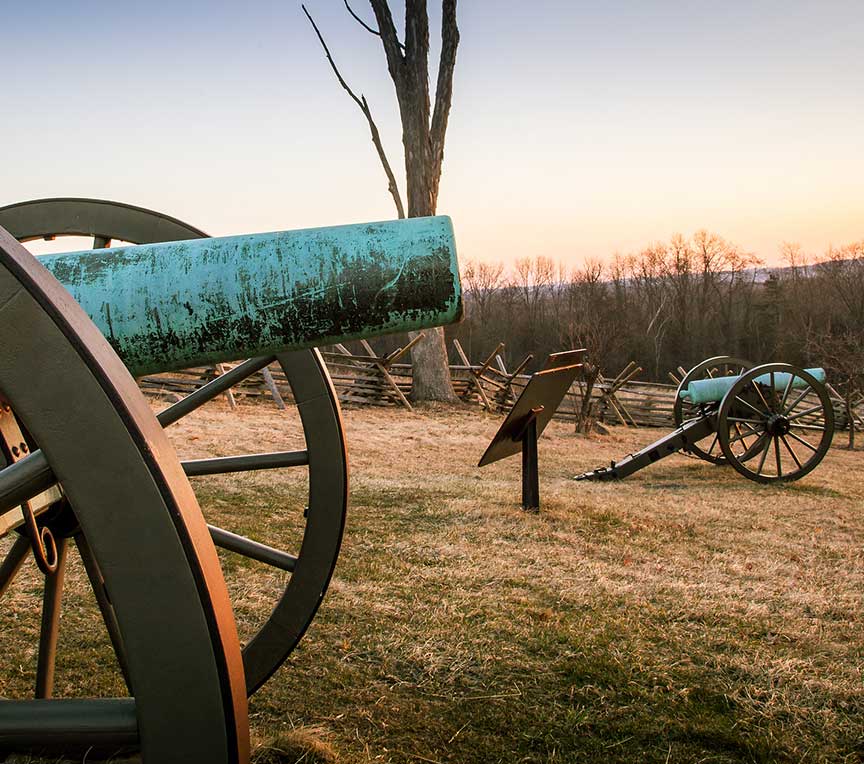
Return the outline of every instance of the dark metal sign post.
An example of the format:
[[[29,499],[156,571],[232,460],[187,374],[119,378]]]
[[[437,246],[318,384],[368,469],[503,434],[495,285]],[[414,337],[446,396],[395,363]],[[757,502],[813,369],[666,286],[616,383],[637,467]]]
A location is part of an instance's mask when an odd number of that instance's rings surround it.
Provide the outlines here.
[[[540,505],[539,494],[538,439],[559,406],[580,368],[584,349],[550,355],[543,370],[534,374],[504,420],[477,466],[482,467],[520,452],[522,456],[522,509],[538,513]]]
[[[521,437],[522,451],[522,508],[527,511],[539,511],[539,470],[537,442],[538,438],[537,425],[537,415],[544,410],[542,406],[532,410]]]

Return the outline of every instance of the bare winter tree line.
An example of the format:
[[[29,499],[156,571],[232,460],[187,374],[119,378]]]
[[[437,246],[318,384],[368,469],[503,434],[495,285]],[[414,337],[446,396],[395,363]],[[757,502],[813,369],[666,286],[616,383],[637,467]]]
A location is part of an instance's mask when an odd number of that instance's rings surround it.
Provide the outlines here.
[[[822,257],[808,256],[796,245],[783,245],[786,267],[763,269],[758,258],[717,235],[703,230],[688,238],[676,234],[669,242],[653,244],[632,255],[616,256],[607,262],[588,259],[574,269],[545,256],[523,257],[507,268],[501,263],[468,261],[463,270],[467,319],[451,333],[459,338],[473,360],[483,358],[504,340],[508,365],[514,365],[529,352],[541,362],[547,353],[575,347],[587,347],[592,364],[606,372],[616,372],[632,360],[642,366],[646,380],[668,381],[668,372],[680,367],[689,368],[712,355],[732,355],[758,362],[782,361],[802,366],[825,365],[833,385],[851,399],[864,389],[864,241],[830,249]]]

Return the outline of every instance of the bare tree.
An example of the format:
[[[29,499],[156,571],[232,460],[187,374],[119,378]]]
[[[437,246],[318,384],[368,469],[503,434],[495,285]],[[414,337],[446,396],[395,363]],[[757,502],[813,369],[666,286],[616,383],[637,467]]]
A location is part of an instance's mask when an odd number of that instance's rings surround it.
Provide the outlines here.
[[[468,293],[477,307],[479,323],[484,326],[487,322],[492,300],[496,292],[503,284],[504,267],[502,263],[488,263],[480,261],[468,260],[464,266],[462,276]]]
[[[344,0],[346,10],[364,29],[380,38],[386,58],[388,70],[395,88],[402,126],[408,217],[428,216],[436,213],[446,134],[452,97],[453,78],[459,35],[456,19],[456,0],[442,0],[441,45],[433,107],[431,102],[429,76],[429,23],[426,0],[405,0],[405,40],[400,42],[388,0],[369,0],[378,28],[365,22]],[[424,332],[424,338],[412,348],[413,380],[412,396],[414,400],[456,401],[449,372],[443,329]],[[366,117],[377,153],[387,176],[389,189],[400,217],[405,215],[399,190],[365,97],[356,95],[341,75],[317,26],[306,8],[302,6],[316,33],[340,85],[347,91]]]
[[[571,272],[565,295],[567,308],[561,313],[567,317],[559,326],[559,335],[564,347],[585,348],[587,353],[583,364],[580,385],[581,403],[576,419],[576,432],[588,433],[597,425],[593,390],[603,368],[607,366],[609,353],[620,337],[618,322],[619,316],[614,309],[614,297],[605,278],[605,268],[599,260],[586,259],[581,267]]]

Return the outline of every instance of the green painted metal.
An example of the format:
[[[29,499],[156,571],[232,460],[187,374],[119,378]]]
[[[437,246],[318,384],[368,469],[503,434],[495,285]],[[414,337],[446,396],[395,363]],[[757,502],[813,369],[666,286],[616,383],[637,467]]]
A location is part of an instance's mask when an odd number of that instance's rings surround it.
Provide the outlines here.
[[[447,216],[403,220],[105,249],[41,257],[42,262],[84,308],[132,372],[137,375],[339,342],[354,338],[414,330],[451,323],[462,317],[461,294],[452,225]]]
[[[687,388],[680,391],[679,396],[693,404],[701,404],[720,401],[738,380],[739,376],[726,376],[692,381]],[[790,380],[794,376],[792,388],[805,388],[809,383],[802,378],[786,372],[775,372],[774,377],[774,389],[781,391],[785,390]],[[805,370],[819,382],[824,383],[826,378],[824,368],[812,368]],[[766,386],[771,384],[770,375],[764,374],[755,378],[755,382]]]

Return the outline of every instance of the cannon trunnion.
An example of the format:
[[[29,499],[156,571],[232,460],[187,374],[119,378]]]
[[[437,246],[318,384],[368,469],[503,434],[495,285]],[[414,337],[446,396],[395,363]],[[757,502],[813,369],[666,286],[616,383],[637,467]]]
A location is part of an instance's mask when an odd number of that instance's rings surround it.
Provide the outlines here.
[[[820,463],[830,446],[834,428],[834,411],[824,383],[823,369],[801,369],[787,364],[773,363],[755,367],[747,361],[723,356],[704,361],[689,372],[678,387],[674,413],[678,428],[641,450],[611,464],[577,476],[576,480],[615,480],[623,478],[673,453],[683,451],[715,464],[728,464],[745,477],[759,483],[784,482],[800,479]]]
[[[461,302],[450,223],[443,218],[211,240],[200,230],[162,214],[118,203],[83,199],[53,199],[0,208],[0,224],[21,241],[67,235],[92,235],[94,251],[44,258],[109,339],[103,339],[74,302],[12,238],[3,239],[2,263],[12,274],[4,311],[0,390],[8,407],[0,416],[4,460],[0,464],[0,536],[9,531],[0,560],[0,594],[11,585],[31,549],[46,572],[35,701],[0,701],[0,748],[139,746],[146,761],[244,761],[249,757],[245,697],[263,685],[301,639],[322,600],[335,565],[345,521],[348,467],[338,401],[315,343],[442,324],[459,318]],[[282,364],[299,413],[299,432],[284,434],[290,450],[177,461],[158,425],[168,427],[270,362]],[[131,698],[55,700],[52,689],[65,562],[71,545],[77,546]],[[205,524],[186,478],[266,469],[299,470],[303,496],[284,512],[294,516],[288,537],[279,536],[284,522],[272,524],[272,536],[252,539],[236,529]],[[254,356],[154,417],[127,373],[108,346],[109,342],[133,372],[141,373]],[[229,591],[249,593],[249,575],[234,587],[231,569],[247,570],[253,561],[267,613],[248,614],[244,601],[229,602]],[[52,296],[9,320],[31,270]],[[162,486],[165,474],[179,498],[150,502],[147,481]],[[170,240],[170,246],[104,248],[113,240],[147,244]],[[237,554],[245,563],[226,567],[227,587],[212,542],[226,561]],[[103,422],[120,421],[95,453],[86,444],[102,439]],[[90,397],[78,376],[95,379],[103,399]],[[153,518],[162,513],[177,540],[168,542]],[[173,588],[175,578],[192,582],[192,589]],[[98,372],[106,363],[117,373],[107,379]],[[257,510],[243,505],[232,516]]]

